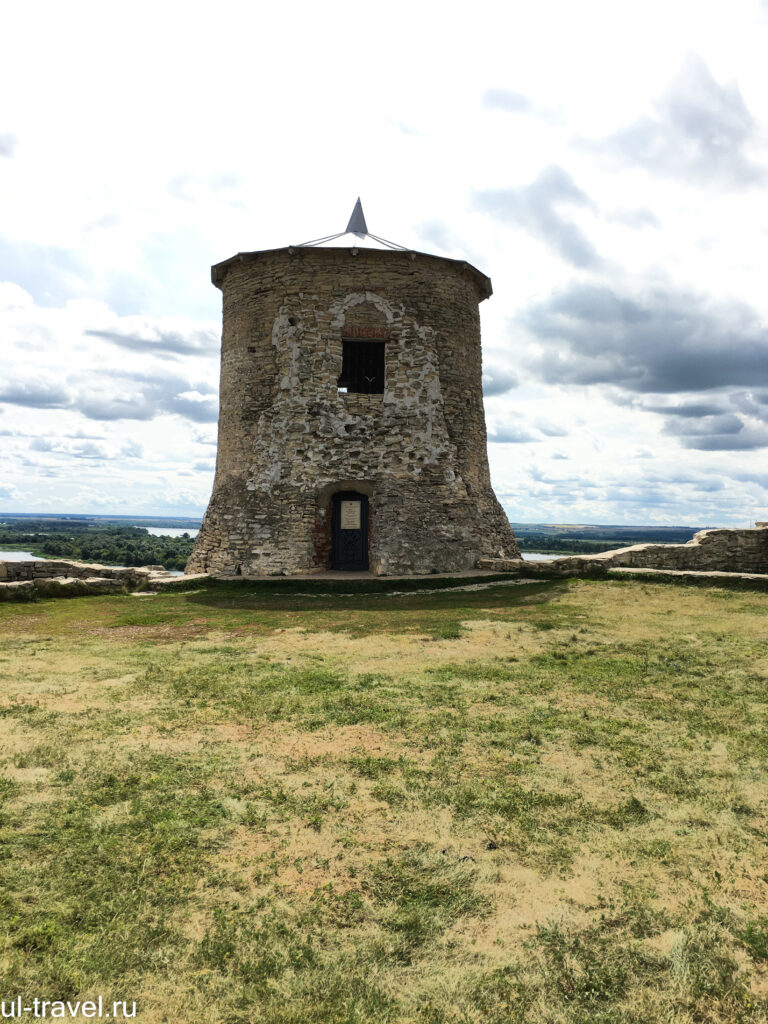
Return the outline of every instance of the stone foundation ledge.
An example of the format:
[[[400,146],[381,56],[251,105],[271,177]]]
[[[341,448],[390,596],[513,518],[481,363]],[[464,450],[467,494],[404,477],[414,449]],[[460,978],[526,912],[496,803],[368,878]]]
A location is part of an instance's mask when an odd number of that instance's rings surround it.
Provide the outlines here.
[[[498,572],[510,572],[529,576],[534,575],[538,576],[561,577],[575,575],[598,575],[606,572],[608,566],[603,562],[594,560],[592,556],[581,558],[565,557],[552,560],[540,561],[521,559],[491,558],[480,559],[477,564],[478,568]]]
[[[645,580],[655,581],[674,580],[692,583],[726,584],[731,586],[748,585],[753,585],[759,589],[768,589],[768,573],[729,572],[710,570],[680,570],[622,567],[613,567],[608,569],[608,573],[611,577],[622,578],[641,578]]]
[[[176,575],[163,571],[162,573],[156,572],[151,573],[147,579],[146,589],[153,592],[166,591],[172,591],[178,589],[188,589],[190,584],[203,583],[214,578],[208,573],[193,573],[181,575]]]

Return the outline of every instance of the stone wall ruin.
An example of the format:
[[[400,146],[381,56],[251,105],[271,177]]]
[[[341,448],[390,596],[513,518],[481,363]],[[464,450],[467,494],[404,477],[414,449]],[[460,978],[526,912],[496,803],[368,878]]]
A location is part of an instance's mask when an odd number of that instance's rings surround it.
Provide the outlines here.
[[[104,594],[126,593],[137,590],[157,590],[174,583],[178,578],[176,574],[166,571],[162,566],[120,567],[55,559],[27,559],[19,561],[0,560],[0,600],[33,600],[40,596],[78,596]]]
[[[478,564],[481,568],[496,571],[518,571],[523,568],[546,575],[579,575],[604,572],[612,568],[633,568],[701,572],[722,572],[756,574],[768,574],[768,523],[757,523],[755,528],[736,529],[728,528],[698,531],[691,540],[683,544],[640,544],[591,555],[566,556],[547,562],[524,562],[515,560],[481,559]]]

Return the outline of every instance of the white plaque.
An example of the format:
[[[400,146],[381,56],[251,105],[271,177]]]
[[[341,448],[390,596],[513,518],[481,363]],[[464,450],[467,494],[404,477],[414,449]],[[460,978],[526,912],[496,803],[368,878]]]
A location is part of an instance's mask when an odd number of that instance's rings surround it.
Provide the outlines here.
[[[340,523],[341,530],[359,530],[361,527],[361,502],[354,500],[341,500]]]

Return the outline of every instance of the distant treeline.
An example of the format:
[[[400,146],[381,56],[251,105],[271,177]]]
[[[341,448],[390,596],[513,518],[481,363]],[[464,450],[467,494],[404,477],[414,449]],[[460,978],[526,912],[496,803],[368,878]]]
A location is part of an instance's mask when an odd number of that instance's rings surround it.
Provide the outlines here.
[[[10,512],[0,512],[0,524],[24,528],[31,523],[42,524],[48,529],[83,528],[104,529],[113,527],[130,526],[158,528],[189,529],[199,529],[202,520],[189,518],[126,516],[102,516],[78,514],[42,514]]]
[[[635,540],[625,542],[619,541],[573,540],[555,537],[551,535],[516,536],[521,551],[527,551],[543,553],[570,553],[587,554],[601,552],[639,542]]]
[[[0,549],[22,548],[36,555],[112,565],[135,566],[159,564],[170,570],[183,570],[192,551],[194,540],[186,534],[180,537],[155,536],[147,533],[145,529],[132,526],[96,527],[92,524],[75,522],[58,522],[53,524],[48,520],[25,519],[23,531],[16,525],[0,525]]]
[[[674,528],[609,527],[575,528],[534,528],[520,524],[513,524],[520,551],[534,551],[544,553],[570,553],[589,554],[641,543],[685,543],[692,538],[697,529],[684,527]]]
[[[0,548],[22,548],[42,557],[58,557],[105,564],[133,566],[160,564],[171,570],[183,570],[192,551],[194,540],[185,534],[179,538],[149,535],[144,528],[133,526],[107,525],[86,520],[24,518],[22,522],[8,517],[0,525]],[[513,524],[520,550],[532,552],[589,554],[638,543],[686,543],[697,529],[684,527],[560,527],[541,524]]]

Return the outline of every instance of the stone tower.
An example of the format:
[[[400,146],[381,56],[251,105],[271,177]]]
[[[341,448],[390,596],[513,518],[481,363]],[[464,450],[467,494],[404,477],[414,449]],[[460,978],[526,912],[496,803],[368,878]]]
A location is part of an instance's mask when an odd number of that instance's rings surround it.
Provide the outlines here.
[[[478,303],[492,295],[490,279],[465,262],[409,251],[369,234],[358,201],[346,233],[303,245],[237,255],[212,267],[212,280],[224,293],[218,457],[213,492],[187,571],[246,575],[307,573],[327,568],[369,570],[376,574],[441,573],[474,568],[480,557],[519,557],[514,534],[490,484],[481,382],[481,351]]]

